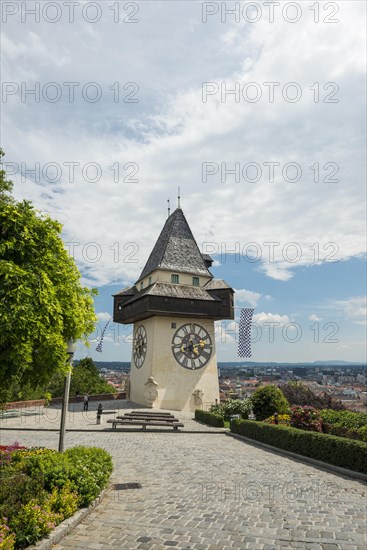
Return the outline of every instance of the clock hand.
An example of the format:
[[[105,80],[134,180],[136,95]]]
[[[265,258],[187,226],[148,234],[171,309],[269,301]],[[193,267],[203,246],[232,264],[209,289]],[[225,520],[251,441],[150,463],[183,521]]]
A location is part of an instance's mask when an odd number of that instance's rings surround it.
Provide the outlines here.
[[[194,351],[194,346],[192,342],[189,343],[189,344],[185,346],[183,343],[180,348],[181,352],[189,351],[192,352]]]

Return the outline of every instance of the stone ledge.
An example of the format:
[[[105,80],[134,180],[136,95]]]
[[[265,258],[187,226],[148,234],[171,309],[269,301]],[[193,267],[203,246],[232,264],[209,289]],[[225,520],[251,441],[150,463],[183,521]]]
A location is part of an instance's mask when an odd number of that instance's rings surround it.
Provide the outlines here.
[[[20,409],[37,406],[42,407],[45,405],[46,399],[39,399],[37,400],[31,400],[11,402],[4,403],[3,408],[4,410],[13,409]],[[126,392],[124,391],[112,393],[94,394],[89,396],[89,402],[98,401],[107,401],[126,400]],[[77,403],[82,404],[83,402],[83,395],[77,396],[70,396],[68,402],[73,404]],[[58,404],[62,404],[64,398],[60,397],[50,399],[50,405]]]
[[[321,461],[302,455],[301,455],[275,447],[241,435],[226,431],[225,434],[245,442],[272,452],[278,454],[304,462],[320,468],[327,471],[359,480],[367,483],[367,475],[365,474],[337,466]]]
[[[82,520],[86,518],[103,499],[108,489],[104,489],[100,494],[87,508],[83,508],[79,510],[72,516],[61,523],[50,533],[48,537],[39,541],[34,545],[28,547],[29,550],[50,550],[77,526]]]
[[[100,433],[98,434],[115,433],[123,434],[132,433],[160,433],[165,434],[169,433],[192,434],[215,434],[222,435],[226,433],[224,429],[218,428],[210,430],[202,430],[186,429],[184,428],[180,430],[166,429],[150,429],[145,431],[139,428],[135,429],[134,428],[120,429],[107,428],[101,427],[103,428],[84,428],[66,429],[64,433]],[[34,428],[12,427],[5,427],[1,426],[0,429],[4,431],[37,432],[52,432],[59,433],[61,429],[51,428]]]

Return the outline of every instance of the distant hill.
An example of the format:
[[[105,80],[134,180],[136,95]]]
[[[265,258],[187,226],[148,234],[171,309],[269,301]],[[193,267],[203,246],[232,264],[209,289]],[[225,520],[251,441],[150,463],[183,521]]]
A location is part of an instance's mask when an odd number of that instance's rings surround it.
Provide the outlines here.
[[[121,371],[125,372],[129,372],[131,367],[131,363],[129,362],[116,362],[94,361],[94,362],[98,369],[104,369]]]
[[[269,366],[280,367],[284,366],[297,367],[306,367],[329,366],[365,366],[365,363],[343,361],[339,360],[331,361],[298,362],[300,363],[275,362],[222,362],[217,364],[222,367],[229,366],[249,366],[262,367]]]
[[[223,369],[231,367],[231,368],[252,367],[272,367],[276,368],[287,367],[291,368],[296,367],[301,368],[334,366],[338,367],[366,367],[364,363],[351,362],[338,360],[331,361],[319,361],[299,363],[273,362],[236,361],[228,362],[219,362],[218,367]],[[130,362],[99,361],[95,361],[95,365],[100,369],[105,369],[126,372],[130,372]]]

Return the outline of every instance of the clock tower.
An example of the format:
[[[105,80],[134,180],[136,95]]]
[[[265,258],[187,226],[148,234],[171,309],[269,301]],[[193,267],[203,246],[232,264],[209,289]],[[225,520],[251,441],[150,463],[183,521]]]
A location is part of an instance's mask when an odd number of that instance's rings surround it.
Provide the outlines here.
[[[210,256],[201,254],[182,210],[179,206],[168,218],[139,278],[133,286],[122,290],[114,296],[114,322],[125,324],[134,324],[130,380],[130,400],[138,404],[165,409],[194,411],[197,407],[207,409],[219,397],[219,390],[214,328],[214,320],[234,319],[233,290],[224,280],[214,279],[209,270],[212,263]]]

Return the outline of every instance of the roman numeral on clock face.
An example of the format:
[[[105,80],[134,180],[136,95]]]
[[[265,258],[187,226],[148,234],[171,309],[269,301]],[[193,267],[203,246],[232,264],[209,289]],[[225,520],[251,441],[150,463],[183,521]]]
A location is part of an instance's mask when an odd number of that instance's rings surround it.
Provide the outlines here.
[[[141,368],[144,362],[146,356],[147,348],[147,335],[145,327],[143,325],[139,325],[136,329],[134,336],[133,343],[133,362],[137,368]]]

